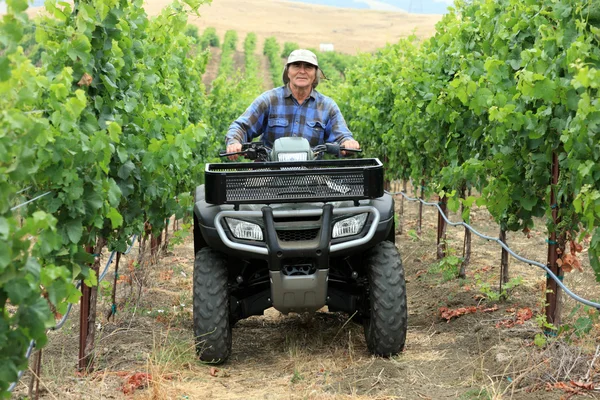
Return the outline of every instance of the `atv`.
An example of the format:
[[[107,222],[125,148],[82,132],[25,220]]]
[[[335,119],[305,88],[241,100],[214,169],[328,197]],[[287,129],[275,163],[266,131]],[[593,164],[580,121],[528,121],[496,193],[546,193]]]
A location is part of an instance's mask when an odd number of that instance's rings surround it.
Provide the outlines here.
[[[339,156],[344,149],[333,142],[311,148],[307,140],[299,137],[285,137],[275,141],[271,149],[258,142],[244,143],[239,153],[220,153],[222,157],[242,155],[255,162],[214,163],[205,165],[205,185],[198,186],[195,193],[194,221],[193,326],[197,353],[204,362],[222,363],[230,356],[232,347],[232,327],[238,320],[257,315],[272,307],[284,314],[309,312],[313,313],[327,305],[329,312],[345,312],[364,325],[364,333],[369,351],[377,355],[388,357],[403,351],[407,328],[407,305],[404,273],[400,256],[395,246],[394,199],[383,190],[383,165],[377,158],[322,159],[325,153]]]

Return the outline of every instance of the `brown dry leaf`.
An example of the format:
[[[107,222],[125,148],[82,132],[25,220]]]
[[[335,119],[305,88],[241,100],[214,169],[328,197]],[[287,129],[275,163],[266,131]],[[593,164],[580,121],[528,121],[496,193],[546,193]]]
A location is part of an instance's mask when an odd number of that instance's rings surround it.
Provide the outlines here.
[[[465,314],[471,313],[475,313],[478,309],[474,306],[469,306],[471,307],[463,307],[456,309],[449,309],[446,307],[442,307],[439,309],[441,317],[444,319],[446,319],[448,323],[449,323],[451,319],[455,317],[459,317]]]
[[[150,380],[152,380],[152,376],[150,374],[138,372],[129,376],[123,384],[119,389],[125,394],[131,394],[137,389],[141,389],[147,387]]]
[[[162,271],[160,272],[159,277],[160,280],[165,281],[171,280],[172,276],[174,271],[171,268],[170,270]]]
[[[214,367],[211,367],[209,370],[209,372],[210,376],[215,377],[217,377],[217,374],[219,371],[220,370]]]
[[[563,265],[563,260],[559,258],[559,259],[556,260],[557,265],[562,268],[564,268]]]
[[[82,77],[77,84],[80,86],[85,86],[89,87],[91,84],[93,80],[92,76],[87,73],[84,73]]]
[[[516,323],[518,324],[522,324],[526,321],[530,320],[533,316],[533,313],[531,309],[527,308],[522,308],[517,311],[517,319]]]
[[[473,295],[473,299],[477,301],[481,300],[485,300],[486,298],[486,296],[480,293]]]
[[[564,272],[570,272],[575,268],[581,271],[582,271],[580,262],[576,256],[572,254],[563,254],[562,258],[562,264],[558,262],[560,260],[557,260],[557,264],[562,268]]]
[[[574,241],[570,241],[570,250],[573,255],[576,253],[574,252],[582,252],[583,249],[582,245]]]
[[[508,319],[497,322],[495,326],[497,328],[512,328],[516,325],[522,325],[525,321],[530,320],[533,316],[532,310],[526,307],[527,308],[522,308],[517,311],[515,317],[512,319]]]
[[[494,306],[488,308],[482,309],[482,312],[486,313],[489,312],[497,311],[499,309],[498,305],[494,304],[496,305],[492,305]]]
[[[571,381],[570,380],[570,384],[573,386],[587,390],[596,390],[595,385],[593,382],[589,382],[587,383]]]
[[[419,278],[419,277],[427,272],[426,270],[420,270],[415,274],[415,278]]]

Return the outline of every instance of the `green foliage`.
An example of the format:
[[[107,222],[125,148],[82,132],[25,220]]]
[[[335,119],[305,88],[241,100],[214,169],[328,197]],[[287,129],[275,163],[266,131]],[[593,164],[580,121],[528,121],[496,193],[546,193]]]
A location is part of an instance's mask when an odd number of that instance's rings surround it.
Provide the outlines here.
[[[304,379],[303,375],[297,370],[294,370],[293,374],[290,380],[290,383],[294,384],[298,383]]]
[[[264,43],[263,54],[267,56],[270,66],[270,73],[273,81],[273,85],[277,87],[278,86],[282,85],[282,75],[284,64],[284,62],[280,56],[280,48],[275,37],[268,37]]]
[[[577,338],[581,338],[590,333],[594,325],[600,321],[600,313],[595,309],[588,306],[582,306],[581,304],[577,304],[572,310],[566,319],[564,320],[575,321],[571,323],[565,323],[560,326],[559,334],[565,334],[566,339],[570,341],[573,335]]]
[[[0,232],[0,392],[4,397],[9,382],[16,380],[18,370],[26,368],[25,350],[32,339],[40,349],[46,342],[46,329],[55,324],[50,304],[60,313],[65,312],[68,303],[77,301],[80,294],[72,282],[81,278],[89,285],[98,285],[97,279],[88,266],[94,259],[82,249],[96,244],[99,238],[106,238],[113,249],[125,251],[127,237],[142,230],[145,221],[158,233],[169,215],[181,215],[188,206],[184,199],[200,179],[205,159],[207,101],[201,79],[207,60],[205,53],[193,56],[194,39],[186,35],[188,7],[176,1],[155,18],[148,18],[139,0],[116,3],[111,0],[69,3],[46,3],[48,16],[37,19],[33,30],[26,14],[27,1],[16,0],[8,3],[8,12],[0,22],[1,65],[0,84]],[[21,209],[23,221],[9,209],[21,201],[16,192],[29,186],[28,197],[47,192],[52,193]],[[38,45],[44,52],[34,51]]]
[[[236,51],[237,39],[238,41],[237,31],[230,30],[226,32],[224,40],[218,74],[218,76],[230,76],[234,71],[234,61],[233,57]]]
[[[539,314],[535,316],[535,321],[538,326],[544,333],[537,333],[534,338],[534,344],[541,348],[545,346],[549,341],[553,341],[556,337],[557,327],[547,321],[545,314]]]
[[[201,40],[200,39],[199,31],[197,26],[193,25],[188,25],[185,30],[185,35],[193,38],[197,41]]]
[[[589,0],[524,2],[516,0],[478,0],[470,2],[461,1],[438,23],[434,37],[420,43],[414,38],[405,39],[372,55],[363,55],[346,74],[346,80],[337,91],[338,104],[349,121],[350,128],[369,155],[382,158],[395,178],[421,180],[438,193],[456,191],[460,197],[461,188],[470,187],[481,193],[481,201],[504,230],[531,229],[535,217],[547,216],[548,230],[573,239],[591,236],[589,251],[590,261],[600,282],[600,147],[600,105],[598,89],[600,85],[600,30],[595,19],[597,9]],[[556,225],[551,221],[550,178],[553,152],[558,155],[561,179],[555,188],[558,196],[560,224]],[[455,198],[455,205],[463,199]]]
[[[448,251],[448,255],[440,260],[432,266],[429,270],[430,273],[441,273],[443,281],[448,281],[457,278],[459,273],[460,267],[463,260],[462,258],[455,255],[455,251],[449,247]]]
[[[475,277],[477,289],[483,294],[488,301],[492,302],[496,302],[502,300],[508,300],[510,296],[511,291],[516,287],[520,286],[523,282],[522,277],[514,277],[509,280],[509,282],[503,284],[501,291],[494,290],[489,283],[482,280],[481,275],[480,277],[477,273]]]
[[[294,42],[285,42],[284,45],[283,49],[281,53],[280,58],[284,58],[287,59],[291,52],[300,48],[298,44]]]
[[[169,250],[173,250],[176,246],[182,244],[186,238],[190,235],[190,232],[191,224],[187,223],[189,224],[183,224],[179,230],[174,231],[169,239]]]
[[[214,152],[223,147],[225,135],[231,122],[240,116],[252,101],[259,95],[262,90],[258,73],[259,63],[255,53],[256,47],[256,35],[251,33],[246,38],[244,43],[245,63],[245,76],[239,71],[233,71],[233,57],[235,50],[235,44],[237,40],[237,34],[233,31],[228,31],[225,36],[218,76],[212,83],[211,91],[208,97],[208,101],[211,112],[207,119],[211,130],[212,148]]]
[[[216,29],[212,27],[207,27],[204,31],[202,35],[199,40],[199,43],[202,50],[204,50],[210,47],[220,47],[220,40],[216,32]]]

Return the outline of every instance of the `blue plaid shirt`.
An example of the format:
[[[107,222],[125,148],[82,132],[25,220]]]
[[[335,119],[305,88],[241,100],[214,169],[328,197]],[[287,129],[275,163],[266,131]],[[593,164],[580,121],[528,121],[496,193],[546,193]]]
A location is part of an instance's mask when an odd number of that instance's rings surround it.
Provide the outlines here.
[[[293,95],[288,85],[265,92],[259,96],[247,109],[244,114],[230,125],[226,138],[227,144],[250,142],[254,138],[262,135],[261,141],[270,148],[276,139],[288,136],[298,136],[306,138],[312,147],[328,142],[336,142],[340,143],[353,138],[337,105],[332,99],[320,93],[313,89],[309,97],[300,105]]]

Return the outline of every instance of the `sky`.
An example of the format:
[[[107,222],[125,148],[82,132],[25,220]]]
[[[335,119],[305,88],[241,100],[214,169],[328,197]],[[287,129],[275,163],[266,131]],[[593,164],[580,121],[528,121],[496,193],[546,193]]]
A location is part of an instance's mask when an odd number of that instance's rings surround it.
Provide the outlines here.
[[[337,7],[341,7],[363,9],[371,9],[385,11],[400,11],[423,14],[445,14],[447,7],[453,5],[453,0],[287,0],[298,2],[313,4],[327,5]],[[0,13],[6,12],[6,4],[5,0],[0,0]],[[37,6],[42,6],[45,0],[33,0],[33,5],[30,1],[30,5]]]
[[[443,14],[447,12],[447,7],[452,5],[455,0],[287,0],[298,2],[325,5],[337,7],[342,7],[362,9],[371,9],[385,11],[401,11],[422,14]]]

